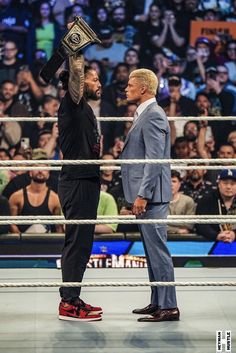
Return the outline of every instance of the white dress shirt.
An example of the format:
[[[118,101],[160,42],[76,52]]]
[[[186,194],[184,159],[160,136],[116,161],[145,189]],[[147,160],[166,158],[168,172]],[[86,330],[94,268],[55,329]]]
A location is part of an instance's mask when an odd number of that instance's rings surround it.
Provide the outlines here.
[[[151,104],[155,102],[156,102],[157,105],[157,102],[155,97],[154,97],[152,98],[151,98],[140,104],[137,108],[134,115],[134,122],[136,122],[136,121],[145,109]]]

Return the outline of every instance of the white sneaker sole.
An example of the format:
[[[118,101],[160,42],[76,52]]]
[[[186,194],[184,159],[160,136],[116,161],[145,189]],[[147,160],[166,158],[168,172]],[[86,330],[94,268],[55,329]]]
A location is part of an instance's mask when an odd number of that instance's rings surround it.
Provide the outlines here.
[[[97,321],[101,321],[102,319],[102,317],[94,318],[89,317],[81,319],[68,316],[64,316],[60,315],[58,316],[59,320],[70,321],[84,322]]]
[[[103,311],[101,310],[99,311],[91,311],[90,310],[89,315],[98,315],[103,314]]]

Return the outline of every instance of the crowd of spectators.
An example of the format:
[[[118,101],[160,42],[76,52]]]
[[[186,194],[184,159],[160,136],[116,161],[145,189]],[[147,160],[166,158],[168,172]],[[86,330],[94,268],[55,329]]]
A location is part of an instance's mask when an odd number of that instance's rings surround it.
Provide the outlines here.
[[[197,37],[194,44],[190,45],[191,21],[220,21],[236,23],[236,0],[230,0],[95,0],[0,0],[0,31],[2,47],[0,62],[0,160],[39,159],[62,159],[58,143],[58,130],[57,123],[33,122],[1,122],[1,117],[56,117],[58,108],[64,92],[58,81],[59,70],[54,80],[48,84],[42,81],[39,74],[41,69],[58,45],[60,38],[66,31],[66,23],[73,21],[75,16],[82,16],[93,29],[101,40],[101,44],[89,45],[84,51],[86,62],[98,72],[103,87],[101,100],[89,102],[97,117],[122,116],[133,117],[136,106],[126,102],[125,90],[130,72],[136,68],[145,67],[154,70],[159,80],[157,100],[169,117],[201,117],[202,121],[170,121],[171,135],[171,157],[180,159],[193,158],[234,158],[236,151],[236,121],[222,120],[217,121],[217,117],[236,116],[236,39],[228,32],[215,33],[211,38],[202,36]],[[60,214],[60,207],[57,203],[57,172],[39,173],[20,171],[0,170],[0,215],[16,215],[25,214],[25,209],[33,214],[41,203],[49,214]],[[224,203],[225,191],[221,174],[222,167],[216,170],[203,170],[193,169],[186,172],[172,171],[172,184],[173,200],[170,205],[170,215],[184,215],[202,214],[203,210],[208,214],[208,210],[201,206],[204,199],[216,194],[224,205],[223,209],[231,213],[235,206],[236,188],[236,176],[234,172],[228,175],[233,195],[230,206]],[[99,211],[101,215],[120,214],[127,215],[131,214],[131,210],[124,200],[119,171],[102,171],[101,176],[101,197]],[[101,122],[99,126],[102,137],[103,145],[101,159],[117,159],[132,123],[126,122]],[[209,238],[232,242],[236,236],[221,236],[193,224],[186,226],[169,226],[169,233],[185,234],[195,232]],[[95,228],[97,233],[130,230],[128,226],[112,224]],[[19,228],[2,226],[0,232],[12,231],[20,232]],[[207,116],[216,116],[216,121],[206,121]],[[131,230],[137,230],[136,226],[131,226]]]

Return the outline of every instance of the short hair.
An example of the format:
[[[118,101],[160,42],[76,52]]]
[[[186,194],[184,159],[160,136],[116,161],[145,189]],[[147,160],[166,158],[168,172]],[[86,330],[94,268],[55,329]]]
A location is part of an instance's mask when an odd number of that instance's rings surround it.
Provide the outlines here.
[[[184,143],[188,144],[188,141],[186,137],[182,136],[178,137],[177,137],[174,144],[175,145],[179,143]]]
[[[43,98],[42,105],[44,105],[51,102],[52,101],[56,100],[57,102],[58,100],[59,99],[51,95],[45,95]]]
[[[171,170],[171,178],[176,178],[180,181],[182,181],[182,179],[180,174],[181,173],[176,170]]]
[[[0,149],[0,154],[2,152],[6,154],[9,158],[10,159],[12,159],[12,157],[8,149],[6,149],[2,147]]]
[[[129,78],[136,78],[140,83],[144,84],[147,88],[149,93],[155,95],[156,95],[158,86],[158,81],[157,77],[154,72],[148,69],[139,69],[132,71],[129,76]]]
[[[226,142],[224,143],[223,143],[219,146],[218,151],[223,147],[231,147],[233,150],[233,148],[232,144],[231,144],[227,142]]]
[[[7,79],[3,81],[2,81],[1,85],[1,89],[5,84],[11,84],[15,86],[16,86],[16,84],[13,80]]]
[[[234,44],[236,44],[236,40],[234,39],[232,39],[226,42],[226,50],[228,50],[229,45]]]
[[[187,126],[189,125],[187,124],[191,124],[189,123],[196,125],[196,126],[199,132],[200,126],[200,125],[198,121],[192,120],[188,120],[184,125],[184,132]]]
[[[136,53],[138,58],[139,58],[139,51],[136,49],[132,47],[128,48],[125,52],[124,57],[126,57],[126,56],[130,51],[131,53],[131,51]]]
[[[197,94],[195,98],[195,103],[199,97],[202,96],[204,96],[210,103],[210,100],[208,94],[203,91],[198,93]]]

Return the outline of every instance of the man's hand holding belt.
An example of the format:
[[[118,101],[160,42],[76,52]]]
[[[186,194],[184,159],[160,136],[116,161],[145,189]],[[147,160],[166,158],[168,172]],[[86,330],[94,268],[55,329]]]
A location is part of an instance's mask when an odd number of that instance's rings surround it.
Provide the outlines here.
[[[45,82],[49,83],[54,76],[57,71],[63,63],[68,57],[73,56],[78,53],[86,46],[92,43],[102,43],[99,39],[96,34],[81,17],[76,17],[74,22],[67,25],[68,31],[62,38],[59,46],[54,53],[47,63],[45,64],[40,73],[40,75]]]

